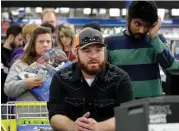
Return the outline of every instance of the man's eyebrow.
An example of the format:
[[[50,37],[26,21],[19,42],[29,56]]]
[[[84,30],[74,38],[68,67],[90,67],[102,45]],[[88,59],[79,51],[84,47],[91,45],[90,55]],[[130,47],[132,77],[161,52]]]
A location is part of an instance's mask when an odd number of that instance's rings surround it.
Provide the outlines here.
[[[137,20],[134,22],[137,22],[142,25],[146,26],[150,26],[150,24],[149,23],[145,24]]]
[[[85,47],[81,49],[82,51],[85,50],[90,49],[87,47]]]

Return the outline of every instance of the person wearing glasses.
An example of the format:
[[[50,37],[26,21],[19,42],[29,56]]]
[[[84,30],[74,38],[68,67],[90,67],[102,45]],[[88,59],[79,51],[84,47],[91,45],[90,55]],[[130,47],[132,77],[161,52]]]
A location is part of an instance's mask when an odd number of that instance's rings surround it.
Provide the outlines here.
[[[76,47],[75,52],[77,56],[78,62],[72,64],[65,68],[60,70],[53,76],[50,88],[50,93],[49,100],[47,103],[49,114],[49,118],[51,125],[55,130],[78,131],[86,130],[89,131],[108,131],[115,130],[114,107],[120,106],[121,103],[131,101],[134,97],[130,79],[127,73],[122,70],[116,66],[107,63],[105,57],[105,47],[104,40],[100,31],[87,27],[82,30],[79,35],[79,45]]]

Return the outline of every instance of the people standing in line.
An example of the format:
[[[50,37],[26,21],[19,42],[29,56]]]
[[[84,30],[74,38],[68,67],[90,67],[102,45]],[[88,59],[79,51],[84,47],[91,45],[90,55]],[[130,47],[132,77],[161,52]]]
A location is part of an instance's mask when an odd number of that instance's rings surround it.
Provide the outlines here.
[[[51,33],[49,28],[42,27],[38,27],[38,28],[34,30],[28,46],[21,58],[14,63],[11,68],[6,79],[4,86],[4,91],[7,96],[11,98],[15,98],[17,102],[18,101],[37,101],[37,100],[29,91],[29,89],[39,86],[43,84],[43,82],[42,78],[36,77],[29,77],[21,80],[18,76],[19,74],[20,73],[30,67],[37,63],[43,64],[44,63],[45,65],[45,60],[41,59],[41,55],[42,56],[52,48],[52,42]]]
[[[22,35],[24,39],[25,46],[20,48],[15,49],[12,54],[11,57],[9,65],[9,67],[11,67],[13,63],[23,55],[24,51],[25,50],[26,50],[29,44],[30,40],[32,36],[33,31],[37,28],[41,26],[37,24],[29,24],[25,25],[22,29]]]
[[[57,28],[57,35],[56,39],[57,43],[57,48],[62,50],[66,53],[68,60],[72,61],[76,59],[75,52],[74,54],[75,44],[75,31],[73,25],[66,23],[62,23],[64,24],[60,24]]]
[[[56,15],[55,10],[51,8],[46,8],[48,9],[44,9],[41,15],[42,24],[49,23],[47,24],[52,24],[55,28],[57,24],[57,19]]]
[[[113,64],[121,68],[126,71],[129,75],[132,81],[132,86],[134,87],[135,97],[137,98],[152,97],[161,96],[163,92],[162,89],[162,84],[160,76],[159,64],[163,70],[170,68],[179,68],[179,65],[175,58],[171,55],[165,38],[161,35],[158,32],[161,26],[161,19],[157,13],[157,4],[153,1],[132,1],[130,5],[128,10],[127,23],[127,29],[121,33],[110,36],[105,39],[105,42],[107,46],[108,52],[107,50],[108,61]]]
[[[103,37],[100,31],[90,28],[85,28],[79,33],[80,42],[75,51],[77,56],[78,62],[72,64],[67,67],[60,70],[53,76],[50,88],[50,96],[47,105],[49,113],[49,118],[51,125],[55,130],[72,131],[114,131],[115,129],[114,107],[119,106],[121,103],[133,100],[134,96],[132,87],[130,79],[127,73],[122,70],[116,66],[110,64],[106,62],[105,51],[105,46]]]
[[[6,78],[9,70],[9,64],[11,56],[12,53],[14,49],[22,46],[23,44],[22,30],[21,26],[17,25],[10,25],[12,26],[8,27],[6,34],[6,38],[4,43],[1,46],[1,90],[2,88],[1,97],[1,103],[6,103],[7,101],[7,96],[4,94],[3,89],[5,81]]]

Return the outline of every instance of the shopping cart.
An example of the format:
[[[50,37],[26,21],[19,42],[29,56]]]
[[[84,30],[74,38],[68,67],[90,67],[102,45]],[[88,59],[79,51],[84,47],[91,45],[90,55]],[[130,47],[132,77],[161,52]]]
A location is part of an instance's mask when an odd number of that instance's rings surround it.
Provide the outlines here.
[[[48,113],[47,109],[46,102],[41,102],[37,101],[31,102],[23,101],[21,102],[10,102],[1,105],[2,112],[1,119],[2,117],[1,124],[1,129],[5,131],[52,131],[52,129],[50,126],[48,118]]]

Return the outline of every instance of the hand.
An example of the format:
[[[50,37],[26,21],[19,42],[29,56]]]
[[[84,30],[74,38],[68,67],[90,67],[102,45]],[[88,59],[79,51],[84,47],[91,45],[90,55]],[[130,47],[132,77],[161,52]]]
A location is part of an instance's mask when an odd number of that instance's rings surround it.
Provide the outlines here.
[[[88,118],[90,115],[90,113],[88,112],[86,113],[81,117],[76,120],[74,126],[74,131],[92,131],[92,126],[91,128],[90,122],[93,121],[88,119]]]
[[[67,60],[67,57],[61,54],[54,54],[55,59],[60,61],[64,61]]]
[[[92,118],[87,119],[90,120],[90,123],[95,124],[97,124],[97,121]]]
[[[29,68],[37,66],[39,64],[37,62],[33,62],[29,67]]]
[[[49,63],[43,58],[45,57],[41,57],[39,58],[35,61],[39,64],[47,65],[45,64]]]
[[[90,120],[90,125],[92,129],[92,131],[99,131],[98,126],[98,122],[92,118],[87,119]]]
[[[43,84],[43,80],[38,77],[32,76],[34,77],[29,77],[24,79],[25,83],[25,84],[29,89],[39,86]]]
[[[149,31],[149,32],[151,39],[155,38],[156,37],[161,26],[161,18],[159,16],[158,19],[157,23],[153,25]]]

